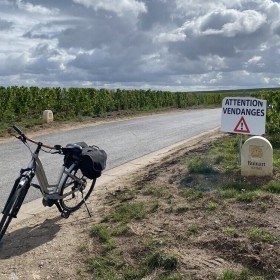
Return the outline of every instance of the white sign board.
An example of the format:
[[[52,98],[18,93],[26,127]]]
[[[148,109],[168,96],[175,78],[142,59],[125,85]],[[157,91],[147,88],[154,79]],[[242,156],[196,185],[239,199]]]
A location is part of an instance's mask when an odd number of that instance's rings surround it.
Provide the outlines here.
[[[244,97],[227,97],[223,99],[222,106],[222,116],[221,131],[242,134],[259,135],[263,135],[265,132],[266,115],[266,111],[267,105],[266,100],[261,100],[256,98]]]

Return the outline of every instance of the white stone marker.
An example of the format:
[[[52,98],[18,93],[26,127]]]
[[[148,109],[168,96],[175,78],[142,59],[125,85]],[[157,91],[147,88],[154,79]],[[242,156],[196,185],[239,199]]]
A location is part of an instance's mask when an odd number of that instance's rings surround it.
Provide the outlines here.
[[[47,123],[53,122],[53,112],[50,110],[44,110],[43,113],[43,120],[46,124]]]
[[[259,136],[254,136],[245,141],[242,147],[241,156],[241,176],[255,176],[259,177],[268,176],[273,176],[273,149],[271,144],[268,140],[263,137]]]

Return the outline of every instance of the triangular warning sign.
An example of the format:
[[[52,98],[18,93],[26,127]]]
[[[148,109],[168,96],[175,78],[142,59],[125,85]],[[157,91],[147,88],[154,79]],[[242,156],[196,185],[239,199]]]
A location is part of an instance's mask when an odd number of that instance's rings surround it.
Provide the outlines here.
[[[245,133],[250,133],[250,131],[248,126],[244,118],[245,117],[241,117],[241,118],[237,124],[234,130],[234,132]]]

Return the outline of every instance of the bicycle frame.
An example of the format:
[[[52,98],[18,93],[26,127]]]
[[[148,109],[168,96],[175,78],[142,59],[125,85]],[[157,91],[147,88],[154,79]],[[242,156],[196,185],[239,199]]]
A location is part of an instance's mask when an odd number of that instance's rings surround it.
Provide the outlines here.
[[[61,191],[61,189],[68,175],[69,176],[70,176],[77,180],[80,180],[69,173],[76,167],[76,163],[74,163],[68,168],[64,166],[61,169],[61,171],[59,175],[57,183],[55,185],[51,185],[49,184],[42,164],[40,159],[37,154],[33,154],[33,158],[30,163],[30,165],[34,167],[34,162],[35,164],[35,173],[37,180],[38,180],[40,189],[44,197],[44,198],[48,199],[57,200],[63,198],[63,196],[59,195]]]

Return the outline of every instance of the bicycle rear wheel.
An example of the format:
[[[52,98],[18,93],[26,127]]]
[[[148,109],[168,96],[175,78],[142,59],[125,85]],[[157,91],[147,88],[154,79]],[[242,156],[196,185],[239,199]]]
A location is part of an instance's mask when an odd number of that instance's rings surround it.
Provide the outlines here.
[[[22,187],[17,187],[16,191],[14,193],[11,197],[9,202],[4,210],[2,218],[0,224],[0,241],[1,241],[12,219],[15,218],[23,202],[27,192],[27,188],[20,186]]]
[[[83,175],[80,169],[75,170],[75,169],[70,172],[72,176],[76,176],[73,178],[70,176],[67,177],[63,186],[61,190],[61,196],[65,196],[61,199],[60,200],[60,204],[64,211],[65,210],[71,212],[78,210],[85,202],[88,198],[93,190],[95,185],[96,179],[90,179],[84,176]]]

